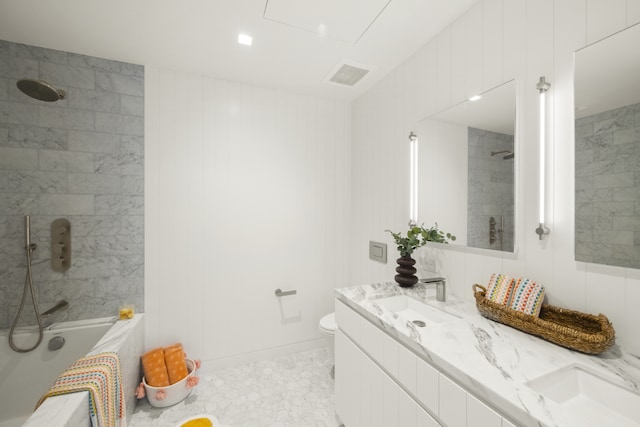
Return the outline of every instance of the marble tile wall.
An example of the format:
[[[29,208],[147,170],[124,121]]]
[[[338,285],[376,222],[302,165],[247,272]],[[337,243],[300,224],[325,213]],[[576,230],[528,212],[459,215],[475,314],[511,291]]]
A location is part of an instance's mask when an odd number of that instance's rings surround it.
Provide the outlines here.
[[[468,131],[468,193],[467,246],[478,248],[501,250],[512,252],[514,248],[514,159],[504,159],[505,153],[491,156],[491,152],[508,151],[513,153],[514,147],[514,136],[470,127]],[[496,234],[496,239],[494,243],[490,243],[489,232],[489,223],[492,216],[496,222],[496,229],[502,228],[501,216],[504,220],[504,230],[501,243],[499,233]]]
[[[70,303],[67,319],[72,320],[113,315],[123,302],[135,304],[138,311],[143,311],[143,276],[144,70],[142,66],[20,44],[0,40],[0,308],[0,329],[8,328],[21,299],[26,270],[24,242],[23,215],[32,215],[32,240],[39,246],[34,254],[33,277],[40,309],[44,310],[63,298]],[[72,228],[72,266],[66,273],[54,273],[50,266],[50,223],[58,217],[68,218]],[[17,89],[16,82],[22,78],[42,79],[67,92],[66,99],[51,103],[31,99]],[[33,323],[32,307],[27,306],[23,324]]]
[[[640,104],[635,104],[576,119],[576,250],[576,260],[581,261],[635,268],[640,268],[640,174],[637,169],[640,164]]]

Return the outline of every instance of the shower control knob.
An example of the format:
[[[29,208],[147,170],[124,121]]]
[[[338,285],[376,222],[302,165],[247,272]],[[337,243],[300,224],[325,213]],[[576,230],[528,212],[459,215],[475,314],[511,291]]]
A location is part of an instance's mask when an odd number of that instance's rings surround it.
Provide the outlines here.
[[[54,271],[62,273],[69,269],[71,265],[71,256],[72,252],[71,245],[71,225],[67,219],[60,218],[53,221],[51,225],[51,260],[52,268]]]

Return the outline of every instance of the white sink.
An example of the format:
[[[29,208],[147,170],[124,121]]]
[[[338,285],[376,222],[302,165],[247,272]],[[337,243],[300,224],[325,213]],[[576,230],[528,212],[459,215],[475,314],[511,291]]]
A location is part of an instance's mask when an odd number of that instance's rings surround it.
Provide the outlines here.
[[[568,412],[584,421],[584,425],[625,427],[630,426],[640,426],[640,395],[619,386],[581,366],[571,365],[529,381],[527,384],[530,388],[558,404]]]
[[[405,295],[396,296],[376,299],[375,303],[385,310],[395,313],[399,317],[404,320],[412,322],[420,327],[435,323],[439,324],[458,319],[460,318],[457,316],[416,300]]]

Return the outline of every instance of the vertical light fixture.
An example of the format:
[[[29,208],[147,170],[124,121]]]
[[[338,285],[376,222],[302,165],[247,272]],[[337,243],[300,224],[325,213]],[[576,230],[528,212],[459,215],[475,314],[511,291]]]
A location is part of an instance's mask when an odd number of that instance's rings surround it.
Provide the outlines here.
[[[536,88],[539,92],[539,179],[539,225],[536,231],[541,241],[544,235],[548,235],[550,232],[549,228],[545,226],[546,198],[545,190],[546,162],[546,93],[550,87],[550,83],[546,82],[544,76],[541,76]]]
[[[418,215],[418,137],[412,130],[409,135],[410,151],[410,198],[409,227],[413,227],[417,225]]]

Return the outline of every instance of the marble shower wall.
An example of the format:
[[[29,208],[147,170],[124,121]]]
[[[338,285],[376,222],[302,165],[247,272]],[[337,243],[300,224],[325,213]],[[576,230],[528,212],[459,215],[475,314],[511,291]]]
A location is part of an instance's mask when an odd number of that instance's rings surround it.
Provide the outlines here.
[[[468,179],[467,246],[478,248],[500,250],[514,252],[514,159],[504,159],[508,152],[491,156],[491,152],[507,151],[514,152],[514,136],[470,127],[468,127]],[[490,243],[489,224],[491,216],[496,220],[496,231],[501,227],[501,216],[504,222],[504,230],[501,243],[499,233],[496,234],[496,239],[494,243]]]
[[[144,70],[142,66],[8,42],[0,40],[0,308],[0,329],[7,328],[16,313],[22,293],[26,270],[23,215],[32,215],[32,239],[38,246],[34,254],[33,277],[40,309],[45,310],[61,299],[69,301],[68,319],[73,320],[114,315],[122,302],[134,303],[138,312],[143,310],[144,104]],[[53,272],[50,261],[50,226],[52,221],[62,217],[70,220],[72,231],[72,266],[64,273]],[[67,92],[66,99],[52,103],[31,99],[17,89],[16,82],[22,78],[42,79]],[[23,324],[33,322],[32,307],[28,304]]]
[[[576,120],[576,260],[580,261],[634,268],[640,268],[640,174],[637,169],[640,164],[640,104],[634,104],[582,118]]]

